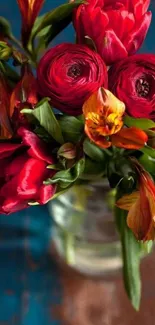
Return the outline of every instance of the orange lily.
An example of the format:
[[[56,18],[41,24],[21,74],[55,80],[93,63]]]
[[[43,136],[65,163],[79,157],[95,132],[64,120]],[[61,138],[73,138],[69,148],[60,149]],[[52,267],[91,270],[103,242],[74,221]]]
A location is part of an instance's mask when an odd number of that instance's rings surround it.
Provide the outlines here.
[[[38,16],[39,12],[43,6],[44,0],[17,0],[17,4],[18,3],[22,18],[22,36],[23,44],[26,45],[30,35],[30,33],[36,18]]]
[[[123,128],[123,116],[125,111],[125,107],[124,103],[114,96],[110,91],[103,88],[101,88],[91,95],[88,100],[84,103],[83,108],[83,113],[85,117],[85,132],[90,139],[97,145],[102,148],[107,148],[112,145],[123,148],[132,149],[138,149],[144,146],[148,139],[148,137],[145,132],[135,127],[127,128]]]
[[[138,240],[144,240],[142,241],[153,240],[155,237],[155,185],[150,176],[138,163],[136,167],[139,175],[139,191],[136,191],[129,195],[125,195],[120,199],[118,200],[116,205],[120,208],[128,211],[127,222],[128,226],[133,232]]]
[[[13,132],[11,127],[10,116],[11,118],[10,111],[10,90],[3,76],[1,74],[0,77],[0,138],[3,139],[11,138],[13,134]]]

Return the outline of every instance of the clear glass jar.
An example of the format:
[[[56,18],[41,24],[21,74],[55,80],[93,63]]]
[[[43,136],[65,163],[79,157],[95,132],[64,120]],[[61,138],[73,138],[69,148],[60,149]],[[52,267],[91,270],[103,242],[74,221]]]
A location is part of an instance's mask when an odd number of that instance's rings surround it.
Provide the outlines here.
[[[122,267],[121,246],[117,232],[113,214],[114,202],[114,191],[110,189],[108,184],[102,182],[91,185],[82,185],[73,187],[53,201],[49,202],[49,211],[54,221],[54,225],[52,229],[52,240],[57,252],[66,264],[80,272],[87,275],[100,276],[108,274],[121,268]]]

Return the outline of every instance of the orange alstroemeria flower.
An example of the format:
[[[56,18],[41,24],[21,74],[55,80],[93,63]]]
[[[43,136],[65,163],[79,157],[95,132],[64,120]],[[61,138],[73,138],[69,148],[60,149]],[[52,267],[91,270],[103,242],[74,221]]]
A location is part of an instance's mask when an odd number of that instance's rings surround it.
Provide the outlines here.
[[[127,222],[128,226],[133,232],[138,240],[144,240],[142,241],[153,240],[155,237],[155,185],[150,176],[142,167],[138,169],[139,177],[139,190],[129,195],[125,195],[120,199],[118,200],[116,205],[120,208],[128,211]]]
[[[3,76],[1,74],[0,77],[0,139],[7,139],[12,137],[13,133],[13,131],[11,127],[10,116],[11,118],[10,111],[10,90]]]
[[[124,103],[114,96],[110,91],[103,88],[101,88],[91,95],[88,100],[84,103],[83,108],[83,112],[85,119],[85,132],[90,139],[97,145],[102,148],[107,148],[112,145],[123,148],[132,149],[138,149],[144,146],[148,139],[148,137],[145,132],[135,127],[127,128],[123,128],[123,116],[125,111],[125,107]]]
[[[43,5],[44,1],[45,0],[17,0],[17,4],[18,3],[22,18],[22,40],[24,45],[27,44],[28,39],[32,28],[35,21]]]

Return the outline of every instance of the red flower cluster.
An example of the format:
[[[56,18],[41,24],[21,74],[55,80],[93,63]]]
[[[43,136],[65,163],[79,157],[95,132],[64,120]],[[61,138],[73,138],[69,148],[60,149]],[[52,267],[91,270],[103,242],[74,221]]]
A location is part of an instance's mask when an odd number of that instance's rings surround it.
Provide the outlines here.
[[[9,142],[4,143],[0,143],[0,176],[1,180],[0,191],[0,213],[4,213],[8,214],[22,209],[28,207],[28,203],[33,201],[41,204],[45,204],[53,195],[55,191],[55,185],[44,185],[42,182],[52,175],[51,170],[47,169],[47,165],[53,163],[53,158],[48,152],[47,148],[43,142],[32,132],[25,128],[21,128],[17,131],[20,138],[18,143]]]
[[[47,168],[55,159],[56,169],[60,170],[59,179],[57,188],[61,191],[65,187],[62,176],[65,166],[68,171],[74,167],[85,154],[83,148],[83,134],[80,134],[77,146],[73,137],[82,132],[101,149],[113,147],[138,150],[150,141],[150,133],[140,129],[133,125],[128,126],[125,122],[130,117],[124,118],[126,114],[136,118],[147,118],[155,121],[155,55],[149,54],[135,54],[144,40],[151,22],[151,13],[148,9],[151,0],[89,0],[79,5],[73,1],[35,22],[45,0],[17,0],[22,17],[22,42],[23,50],[21,56],[19,50],[14,49],[15,44],[19,44],[10,34],[5,42],[6,34],[1,38],[3,59],[12,54],[14,66],[21,65],[21,77],[17,73],[15,79],[7,80],[4,69],[0,73],[0,101],[2,106],[0,121],[0,136],[2,141],[0,145],[0,213],[10,213],[29,206],[31,202],[45,203],[52,198],[56,188],[57,179],[49,179],[57,172]],[[71,11],[65,16],[66,8],[73,9],[73,23],[76,33],[76,44],[63,43],[48,50],[37,65],[39,55],[42,48],[62,28],[68,24]],[[58,109],[62,113],[74,116],[83,115],[83,119],[68,117],[66,128],[72,127],[72,120],[75,125],[75,129],[67,131],[60,117],[54,116],[52,108]],[[74,155],[69,157],[60,154],[61,149],[67,145],[74,150]],[[32,73],[31,63],[36,69],[36,79]],[[54,30],[55,21],[60,21],[60,26]],[[62,12],[62,22],[58,14]],[[154,129],[151,135],[154,140]],[[66,138],[70,132],[72,137]],[[13,40],[13,46],[9,44]],[[66,163],[65,159],[71,160]]]

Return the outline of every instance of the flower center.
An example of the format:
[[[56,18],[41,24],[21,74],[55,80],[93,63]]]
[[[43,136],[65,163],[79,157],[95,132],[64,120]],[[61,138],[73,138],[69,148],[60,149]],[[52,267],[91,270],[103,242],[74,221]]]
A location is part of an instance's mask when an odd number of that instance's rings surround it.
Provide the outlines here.
[[[98,134],[99,135],[104,136],[108,136],[112,134],[116,133],[120,130],[122,126],[122,122],[120,117],[119,117],[117,113],[111,113],[107,116],[101,115],[97,113],[91,112],[89,112],[86,117],[86,120],[89,124],[89,126],[92,130],[97,132]]]
[[[73,78],[79,77],[82,73],[82,71],[80,65],[76,64],[72,65],[68,70],[68,74],[67,72],[68,76],[69,76]]]
[[[141,78],[137,80],[136,85],[136,89],[137,93],[140,97],[144,97],[144,98],[148,97],[150,90],[150,84],[148,80],[143,78]]]

